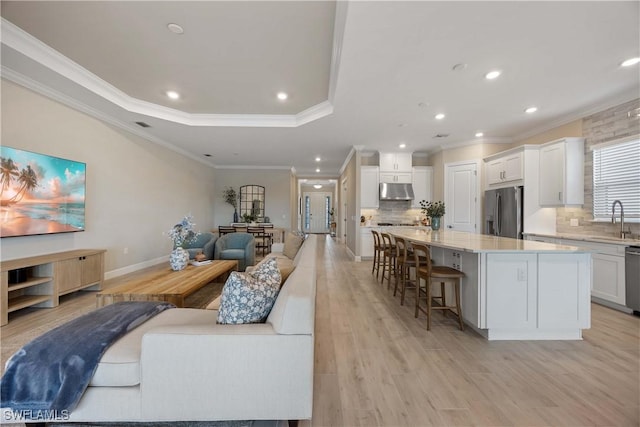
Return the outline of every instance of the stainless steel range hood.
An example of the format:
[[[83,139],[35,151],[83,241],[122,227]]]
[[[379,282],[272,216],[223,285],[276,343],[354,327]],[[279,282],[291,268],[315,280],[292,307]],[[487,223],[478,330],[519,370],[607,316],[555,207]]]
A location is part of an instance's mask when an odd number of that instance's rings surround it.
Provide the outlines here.
[[[415,196],[414,197],[414,192],[411,184],[407,183],[380,183],[379,188],[379,200],[413,200]]]

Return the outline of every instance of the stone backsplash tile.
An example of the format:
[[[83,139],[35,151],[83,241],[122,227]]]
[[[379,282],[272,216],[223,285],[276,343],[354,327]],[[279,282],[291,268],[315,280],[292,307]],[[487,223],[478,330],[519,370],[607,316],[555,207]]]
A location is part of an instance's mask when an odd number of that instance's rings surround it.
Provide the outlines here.
[[[619,221],[615,224],[608,222],[594,222],[592,212],[593,190],[593,164],[591,147],[597,144],[633,135],[640,134],[640,120],[636,117],[628,117],[627,112],[640,106],[640,98],[589,116],[583,119],[583,132],[585,139],[585,203],[583,208],[558,208],[556,212],[556,233],[567,234],[619,236],[620,228]],[[634,236],[640,235],[640,223],[625,223],[625,229],[630,228]],[[578,219],[579,228],[570,225],[571,219]],[[619,218],[618,211],[615,218]]]

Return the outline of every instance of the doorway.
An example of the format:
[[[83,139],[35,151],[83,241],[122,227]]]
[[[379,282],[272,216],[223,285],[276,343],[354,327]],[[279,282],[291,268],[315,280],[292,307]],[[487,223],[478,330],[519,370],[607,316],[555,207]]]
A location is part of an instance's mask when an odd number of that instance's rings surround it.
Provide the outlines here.
[[[464,162],[447,164],[445,166],[445,179],[444,188],[446,212],[445,217],[446,228],[461,231],[476,233],[480,231],[477,227],[479,216],[478,196],[479,192],[477,174],[479,167],[479,161]]]
[[[302,216],[303,230],[306,233],[329,233],[330,223],[330,217],[329,213],[332,206],[332,193],[326,192],[304,192],[302,198],[303,212]]]

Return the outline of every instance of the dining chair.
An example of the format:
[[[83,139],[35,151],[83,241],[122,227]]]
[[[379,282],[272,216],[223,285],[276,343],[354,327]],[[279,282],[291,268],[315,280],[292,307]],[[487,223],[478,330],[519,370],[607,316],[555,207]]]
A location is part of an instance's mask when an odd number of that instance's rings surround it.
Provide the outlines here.
[[[466,276],[463,272],[448,266],[434,266],[430,257],[430,250],[428,246],[421,244],[413,244],[414,257],[416,268],[416,294],[415,317],[417,318],[420,310],[427,315],[427,330],[430,330],[432,310],[444,310],[444,315],[448,310],[457,315],[460,330],[464,330],[460,300],[460,293],[461,279]],[[455,301],[455,305],[447,305],[445,283],[453,283],[453,288]],[[432,282],[440,282],[440,296],[432,296]],[[426,307],[421,307],[420,302],[422,298],[426,299]],[[432,305],[432,299],[438,299],[440,304],[436,306]],[[424,289],[421,285],[423,279],[425,284]]]
[[[255,227],[249,226],[247,228],[247,232],[253,235],[255,239],[255,244],[256,250],[261,250],[263,256],[271,252],[272,240],[271,234],[266,232],[264,227],[259,226]]]
[[[218,226],[219,237],[220,236],[230,233],[234,233],[235,232],[235,228],[232,226]]]

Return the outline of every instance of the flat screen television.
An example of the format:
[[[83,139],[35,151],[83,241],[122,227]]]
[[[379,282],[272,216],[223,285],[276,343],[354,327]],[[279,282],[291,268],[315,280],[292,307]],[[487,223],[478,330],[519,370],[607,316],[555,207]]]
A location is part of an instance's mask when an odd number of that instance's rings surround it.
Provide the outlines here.
[[[0,238],[84,231],[85,223],[86,163],[79,162],[3,146],[0,149],[1,164],[0,173]]]

